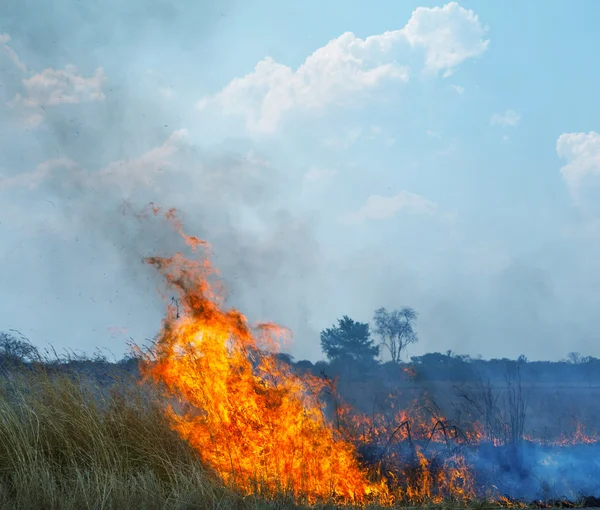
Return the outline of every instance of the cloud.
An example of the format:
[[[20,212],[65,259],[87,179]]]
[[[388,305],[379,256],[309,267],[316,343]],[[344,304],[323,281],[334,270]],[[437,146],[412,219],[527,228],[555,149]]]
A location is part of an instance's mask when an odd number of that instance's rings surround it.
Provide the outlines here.
[[[312,167],[305,173],[304,178],[305,182],[309,184],[313,184],[321,182],[325,182],[329,181],[334,178],[337,174],[337,170],[333,169],[326,168],[320,167]]]
[[[10,61],[22,72],[26,72],[27,69],[25,65],[20,59],[16,53],[8,44],[12,38],[7,34],[0,34],[0,54],[7,56]]]
[[[16,111],[17,116],[26,127],[36,127],[44,121],[44,109],[63,104],[77,104],[104,100],[105,96],[102,88],[106,78],[103,68],[98,68],[91,76],[86,77],[79,73],[76,67],[68,64],[63,70],[47,68],[38,73],[31,74],[27,67],[12,48],[8,44],[12,38],[7,34],[0,34],[0,55],[4,54],[19,69],[17,90],[12,99],[6,103],[7,107]]]
[[[505,127],[513,127],[517,125],[520,121],[521,117],[518,113],[512,110],[507,110],[501,114],[497,113],[491,116],[490,123],[492,126],[497,125]]]
[[[41,72],[23,80],[24,94],[17,94],[11,103],[12,106],[21,105],[27,108],[33,108],[51,106],[62,104],[75,104],[92,101],[99,101],[106,98],[101,88],[106,78],[102,68],[98,68],[92,76],[86,78],[77,72],[77,67],[69,65],[63,70],[48,68]]]
[[[184,128],[172,133],[163,144],[144,153],[140,156],[131,160],[121,160],[112,162],[93,176],[94,181],[104,184],[110,184],[120,188],[122,193],[130,194],[138,187],[142,186],[159,190],[159,177],[167,171],[177,169],[177,163],[175,158],[187,143],[188,133]],[[90,186],[96,183],[91,181]]]
[[[236,78],[214,97],[202,99],[198,104],[198,108],[202,109],[212,103],[221,107],[224,113],[246,116],[248,130],[266,133],[274,132],[285,113],[293,108],[309,110],[317,110],[329,104],[349,105],[351,97],[376,88],[384,81],[407,82],[409,78],[408,69],[392,62],[381,64],[370,61],[366,42],[350,33],[346,33],[313,53],[297,71],[293,71],[290,67],[277,63],[270,56],[258,63],[253,72],[241,78]]]
[[[457,66],[466,60],[481,55],[488,47],[490,41],[484,39],[487,29],[481,26],[478,17],[473,11],[465,9],[455,2],[451,2],[442,7],[419,7],[414,11],[410,20],[401,32],[412,47],[423,47],[425,51],[425,70],[435,73],[444,70],[444,76],[449,76]]]
[[[453,84],[452,87],[455,91],[456,93],[460,95],[464,94],[465,90],[466,89],[462,86]]]
[[[380,195],[372,195],[368,197],[365,204],[352,216],[357,219],[382,220],[392,218],[398,213],[404,211],[410,214],[419,214],[432,216],[436,214],[438,209],[437,205],[421,196],[407,191],[401,191],[398,195],[388,197]]]
[[[600,134],[593,131],[586,133],[562,133],[557,140],[556,147],[557,155],[562,159],[566,160],[566,164],[560,169],[562,175],[572,193],[576,194],[582,185],[588,178],[600,176]]]
[[[406,54],[411,48],[424,50],[426,71],[434,73],[441,71],[448,75],[465,60],[483,53],[489,42],[483,39],[485,32],[474,13],[452,2],[441,8],[417,8],[404,28],[361,39],[348,31],[315,51],[295,70],[268,57],[257,63],[253,71],[242,77],[235,78],[214,96],[202,98],[196,105],[200,110],[215,105],[228,115],[239,115],[245,117],[248,130],[261,133],[270,133],[276,130],[285,114],[293,110],[315,111],[331,105],[359,106],[385,83],[399,85],[409,81],[409,67],[398,63],[397,59],[407,58]]]
[[[73,170],[77,168],[77,164],[69,159],[59,158],[45,161],[37,166],[33,172],[29,172],[21,173],[11,177],[4,177],[0,174],[0,190],[6,190],[10,188],[14,188],[23,187],[31,189],[35,188],[54,172],[59,169]]]
[[[36,188],[46,181],[51,181],[56,188],[61,188],[66,190],[70,187],[96,189],[100,186],[106,186],[118,189],[121,196],[129,196],[135,190],[141,187],[159,189],[158,181],[160,176],[166,171],[176,169],[176,163],[175,158],[185,144],[187,136],[187,130],[178,130],[169,136],[162,145],[154,148],[131,160],[120,160],[112,162],[97,172],[91,172],[80,167],[76,162],[65,158],[48,160],[38,165],[33,172],[25,172],[9,178],[0,179],[0,190],[16,187]],[[57,172],[61,173],[60,177]]]

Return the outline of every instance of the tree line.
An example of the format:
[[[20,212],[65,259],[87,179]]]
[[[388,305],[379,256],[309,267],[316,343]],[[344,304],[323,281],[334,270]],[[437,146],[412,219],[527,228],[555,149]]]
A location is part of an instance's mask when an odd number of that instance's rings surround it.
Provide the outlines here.
[[[418,342],[418,336],[415,330],[417,315],[416,311],[410,307],[406,307],[389,310],[382,307],[375,310],[373,317],[373,329],[369,323],[356,321],[345,315],[335,324],[323,330],[320,335],[321,347],[329,362],[342,362],[346,361],[366,365],[376,363],[378,358],[384,351],[390,356],[392,363],[400,363],[408,346]]]

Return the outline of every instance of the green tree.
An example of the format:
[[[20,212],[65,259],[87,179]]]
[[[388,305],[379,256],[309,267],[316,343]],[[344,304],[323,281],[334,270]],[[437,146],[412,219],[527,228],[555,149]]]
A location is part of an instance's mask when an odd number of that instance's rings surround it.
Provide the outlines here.
[[[414,323],[417,317],[415,310],[409,307],[389,311],[383,307],[375,310],[373,319],[375,323],[375,333],[381,337],[381,345],[387,348],[391,356],[392,362],[399,363],[401,360],[402,354],[408,345],[418,342],[418,337],[414,329]]]
[[[342,317],[344,318],[338,320],[338,326],[335,325],[322,331],[320,336],[322,349],[329,361],[336,361],[345,360],[357,362],[374,362],[379,353],[379,348],[371,338],[369,324],[355,321],[347,316]]]

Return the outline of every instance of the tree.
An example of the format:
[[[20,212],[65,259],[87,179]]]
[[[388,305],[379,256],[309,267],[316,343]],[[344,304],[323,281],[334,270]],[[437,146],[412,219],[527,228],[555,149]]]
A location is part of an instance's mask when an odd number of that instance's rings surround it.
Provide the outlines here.
[[[418,337],[414,329],[414,323],[417,317],[415,310],[409,307],[405,307],[401,309],[395,309],[389,312],[383,307],[375,310],[373,319],[375,323],[375,333],[381,337],[381,345],[387,348],[391,356],[392,362],[399,363],[401,360],[402,354],[408,345],[418,342]]]
[[[357,362],[374,362],[379,353],[379,347],[372,341],[368,323],[361,323],[356,321],[345,315],[343,318],[338,320],[338,325],[326,329],[321,332],[320,337],[322,349],[329,361],[334,361],[345,360]]]

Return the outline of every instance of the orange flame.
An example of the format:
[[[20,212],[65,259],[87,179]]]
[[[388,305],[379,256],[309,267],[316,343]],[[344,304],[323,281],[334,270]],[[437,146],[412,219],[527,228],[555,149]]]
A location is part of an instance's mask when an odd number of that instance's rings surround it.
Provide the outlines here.
[[[393,488],[392,493],[396,501],[402,501],[414,504],[422,504],[428,502],[439,503],[447,499],[463,503],[477,498],[474,477],[462,456],[456,453],[444,456],[442,459],[434,457],[427,449],[430,443],[445,443],[449,441],[471,442],[473,438],[463,432],[459,436],[455,428],[451,427],[443,416],[428,414],[423,404],[414,400],[407,409],[400,409],[390,420],[384,413],[375,413],[371,416],[360,414],[352,414],[343,406],[344,425],[347,429],[347,437],[356,438],[362,445],[378,445],[383,448],[383,462],[388,479]],[[407,458],[399,458],[400,453],[392,447],[397,443],[403,443],[411,447],[412,454]],[[390,408],[394,408],[395,395],[390,395]]]
[[[163,275],[169,288],[179,298],[169,305],[157,342],[141,367],[145,377],[159,384],[170,403],[166,411],[174,429],[196,449],[201,457],[224,481],[246,494],[260,494],[267,497],[283,492],[309,503],[332,500],[338,503],[365,503],[377,500],[380,504],[440,502],[447,498],[464,503],[477,497],[474,478],[463,457],[456,453],[437,456],[427,449],[430,443],[438,443],[437,452],[448,442],[477,443],[484,437],[483,427],[475,422],[470,429],[460,431],[424,402],[417,401],[391,415],[375,414],[370,417],[354,413],[348,405],[335,401],[336,428],[325,417],[325,405],[318,399],[325,388],[335,394],[334,384],[309,374],[298,375],[275,357],[281,339],[287,335],[287,331],[272,323],[251,326],[239,311],[225,308],[223,288],[209,259],[209,245],[204,240],[186,234],[175,209],[164,210],[151,203],[138,217],[145,218],[150,214],[163,216],[193,251],[201,250],[201,257],[191,260],[178,253],[170,257],[149,257],[144,259]],[[359,464],[355,445],[382,445],[386,456],[368,470]],[[399,441],[409,446],[412,453],[405,459],[405,450],[392,448]],[[395,396],[390,394],[392,411]],[[585,436],[580,430],[578,440]]]
[[[586,431],[584,424],[577,420],[574,420],[571,432],[569,433],[561,432],[558,436],[553,439],[543,439],[529,435],[525,435],[524,439],[528,440],[528,441],[550,446],[569,446],[587,444],[595,444],[600,443],[600,437],[597,433],[591,434]]]
[[[189,260],[180,254],[168,258],[150,257],[145,261],[156,267],[179,298],[178,307],[170,306],[151,357],[143,368],[145,375],[160,384],[172,403],[167,412],[175,430],[197,450],[204,461],[227,482],[248,494],[272,494],[284,490],[309,502],[332,499],[347,502],[362,502],[368,497],[382,493],[382,488],[369,482],[365,471],[359,466],[353,445],[342,439],[326,421],[318,395],[322,388],[321,380],[309,376],[300,378],[264,349],[277,347],[277,337],[286,332],[274,324],[262,324],[253,328],[238,310],[224,308],[223,295],[215,277],[216,273],[205,254],[200,261]],[[162,213],[159,207],[151,206],[154,214],[163,214],[193,249],[209,247],[203,240],[185,235],[174,210]]]

